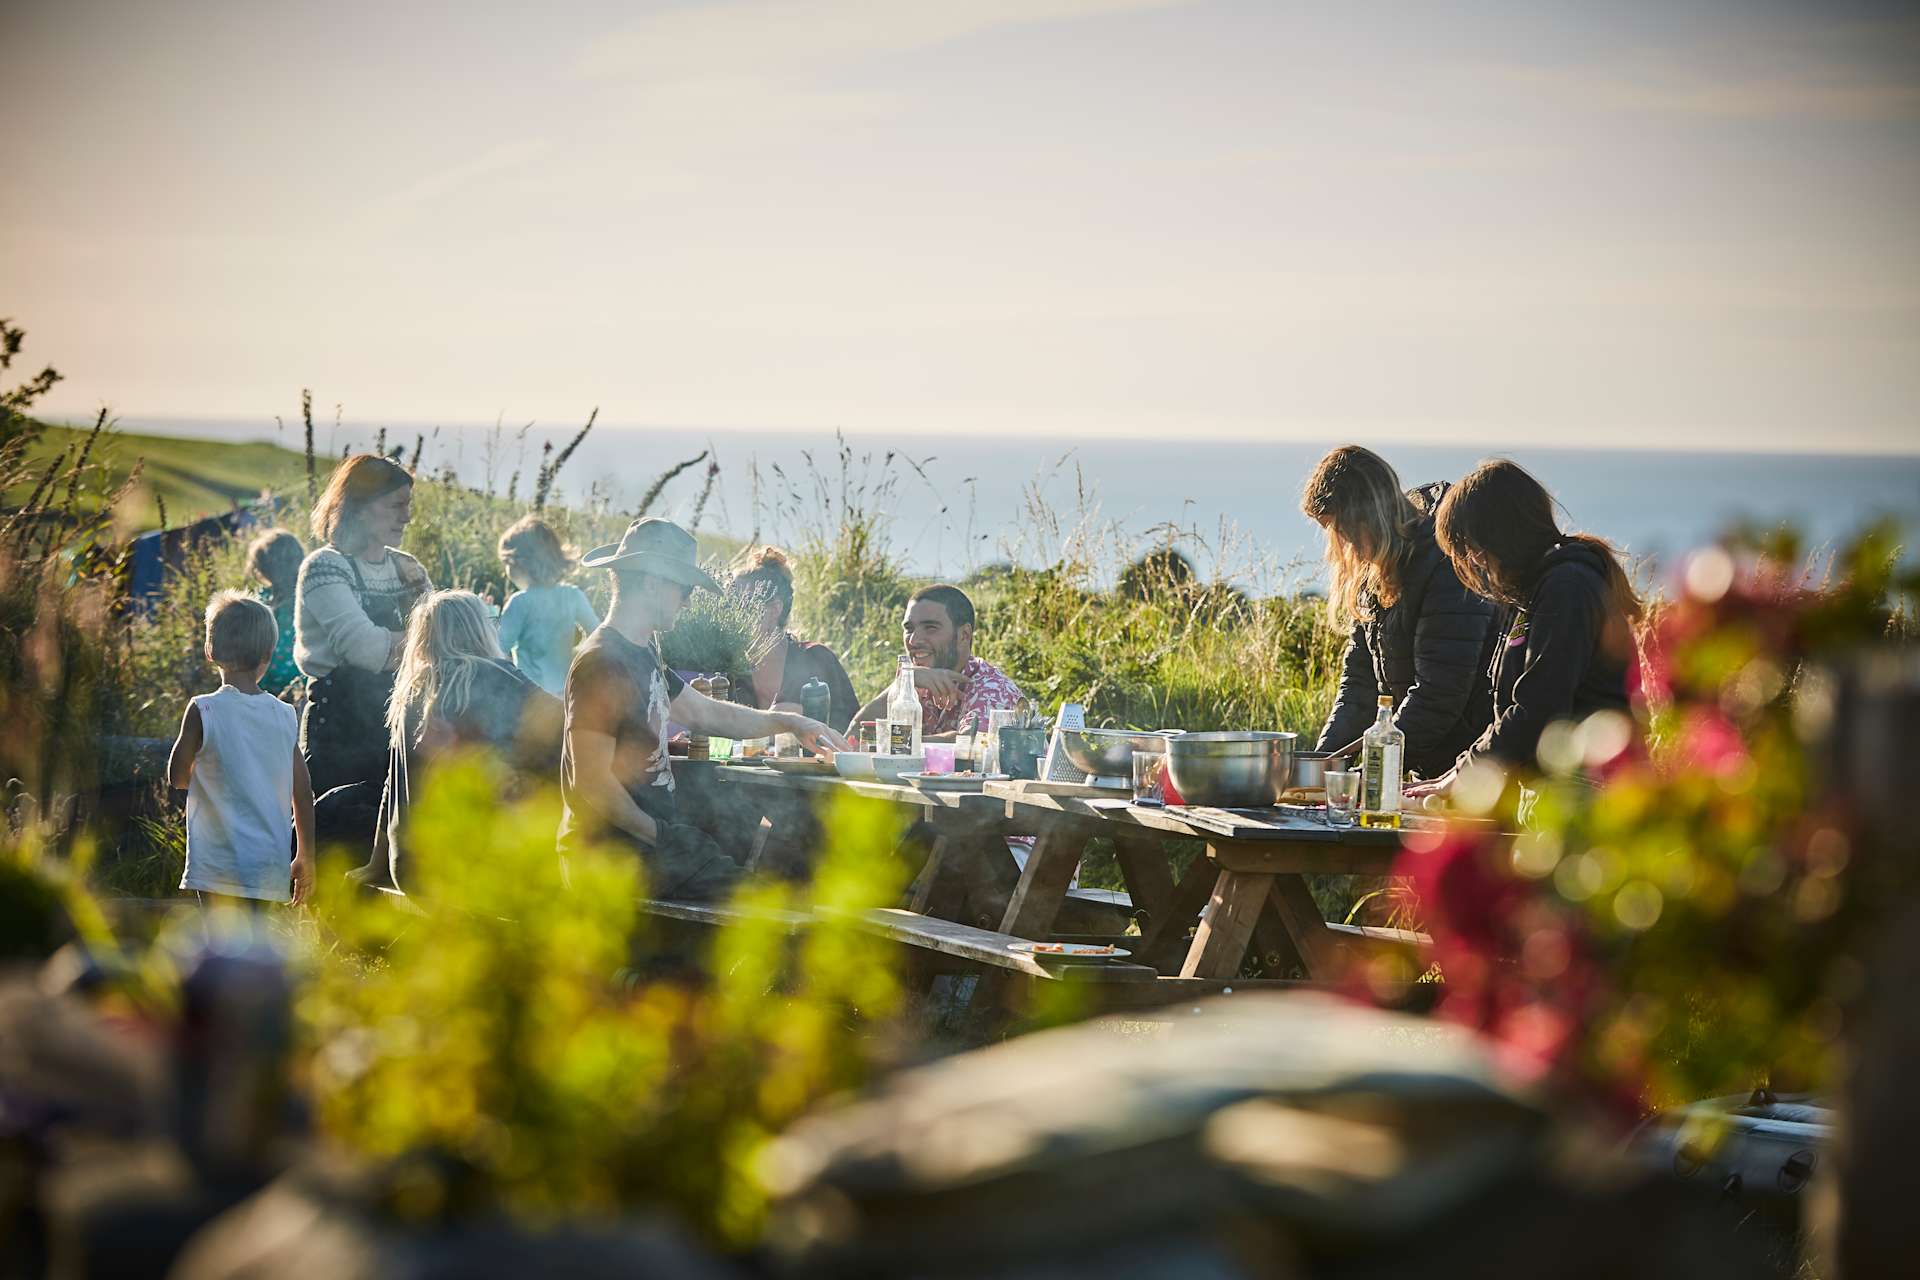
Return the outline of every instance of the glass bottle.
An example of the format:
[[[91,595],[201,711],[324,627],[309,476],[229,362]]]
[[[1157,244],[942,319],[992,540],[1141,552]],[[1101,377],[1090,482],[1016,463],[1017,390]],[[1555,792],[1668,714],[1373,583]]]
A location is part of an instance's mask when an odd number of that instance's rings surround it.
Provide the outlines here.
[[[1401,794],[1403,773],[1404,735],[1393,722],[1393,702],[1391,696],[1380,696],[1375,724],[1364,733],[1362,741],[1362,791],[1358,821],[1362,827],[1397,829],[1401,824]]]
[[[917,692],[911,655],[901,653],[895,682],[889,692],[887,707],[887,741],[882,744],[884,754],[911,756],[920,754],[922,749],[923,710]]]

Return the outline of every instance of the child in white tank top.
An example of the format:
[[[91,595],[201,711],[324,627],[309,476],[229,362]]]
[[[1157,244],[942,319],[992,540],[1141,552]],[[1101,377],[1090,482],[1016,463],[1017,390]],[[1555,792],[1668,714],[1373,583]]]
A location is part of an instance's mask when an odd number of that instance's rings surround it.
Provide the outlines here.
[[[191,698],[167,765],[171,787],[187,790],[187,861],[181,887],[199,892],[204,899],[227,897],[262,902],[304,902],[313,881],[313,797],[305,763],[298,750],[298,717],[294,709],[263,690],[258,683],[273,654],[278,632],[272,611],[258,599],[234,590],[217,593],[206,611],[206,656],[223,672],[220,690]],[[288,860],[289,829],[296,833],[295,854]]]

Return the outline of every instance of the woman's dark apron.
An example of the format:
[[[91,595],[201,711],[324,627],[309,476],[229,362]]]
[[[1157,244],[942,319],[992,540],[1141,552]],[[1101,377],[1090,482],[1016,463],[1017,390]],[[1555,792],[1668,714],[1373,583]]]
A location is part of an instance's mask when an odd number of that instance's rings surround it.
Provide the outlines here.
[[[371,671],[344,663],[311,683],[301,725],[300,747],[307,764],[316,799],[340,792],[316,807],[316,835],[322,844],[334,840],[362,850],[371,844],[389,764],[387,708],[394,684],[393,671]],[[356,559],[345,557],[355,580],[356,596],[372,623],[389,631],[405,629],[405,614],[396,600],[370,600]]]

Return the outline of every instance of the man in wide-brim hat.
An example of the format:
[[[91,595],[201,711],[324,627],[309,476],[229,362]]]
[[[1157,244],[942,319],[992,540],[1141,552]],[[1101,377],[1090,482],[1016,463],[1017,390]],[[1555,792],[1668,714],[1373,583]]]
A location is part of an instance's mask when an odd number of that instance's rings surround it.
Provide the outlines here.
[[[631,523],[618,544],[595,548],[580,559],[583,567],[607,569],[613,576],[613,594],[607,617],[577,651],[566,680],[560,843],[562,850],[608,839],[635,845],[648,870],[650,895],[661,898],[710,899],[725,894],[740,870],[707,834],[679,822],[666,741],[669,717],[696,732],[742,739],[790,733],[817,755],[846,748],[846,742],[825,725],[797,714],[764,711],[714,700],[687,686],[661,662],[656,635],[671,628],[696,588],[719,591],[718,583],[698,565],[695,538],[672,521],[648,517]]]

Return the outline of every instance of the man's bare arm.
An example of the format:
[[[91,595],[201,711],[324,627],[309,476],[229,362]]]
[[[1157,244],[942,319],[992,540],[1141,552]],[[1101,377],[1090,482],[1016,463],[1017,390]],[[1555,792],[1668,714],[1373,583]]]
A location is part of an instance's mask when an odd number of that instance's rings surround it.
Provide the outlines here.
[[[692,729],[737,739],[771,736],[780,733],[793,733],[812,749],[818,743],[837,751],[847,749],[846,739],[825,725],[794,713],[766,711],[715,700],[689,687],[684,687],[671,703],[671,712],[674,719]]]

